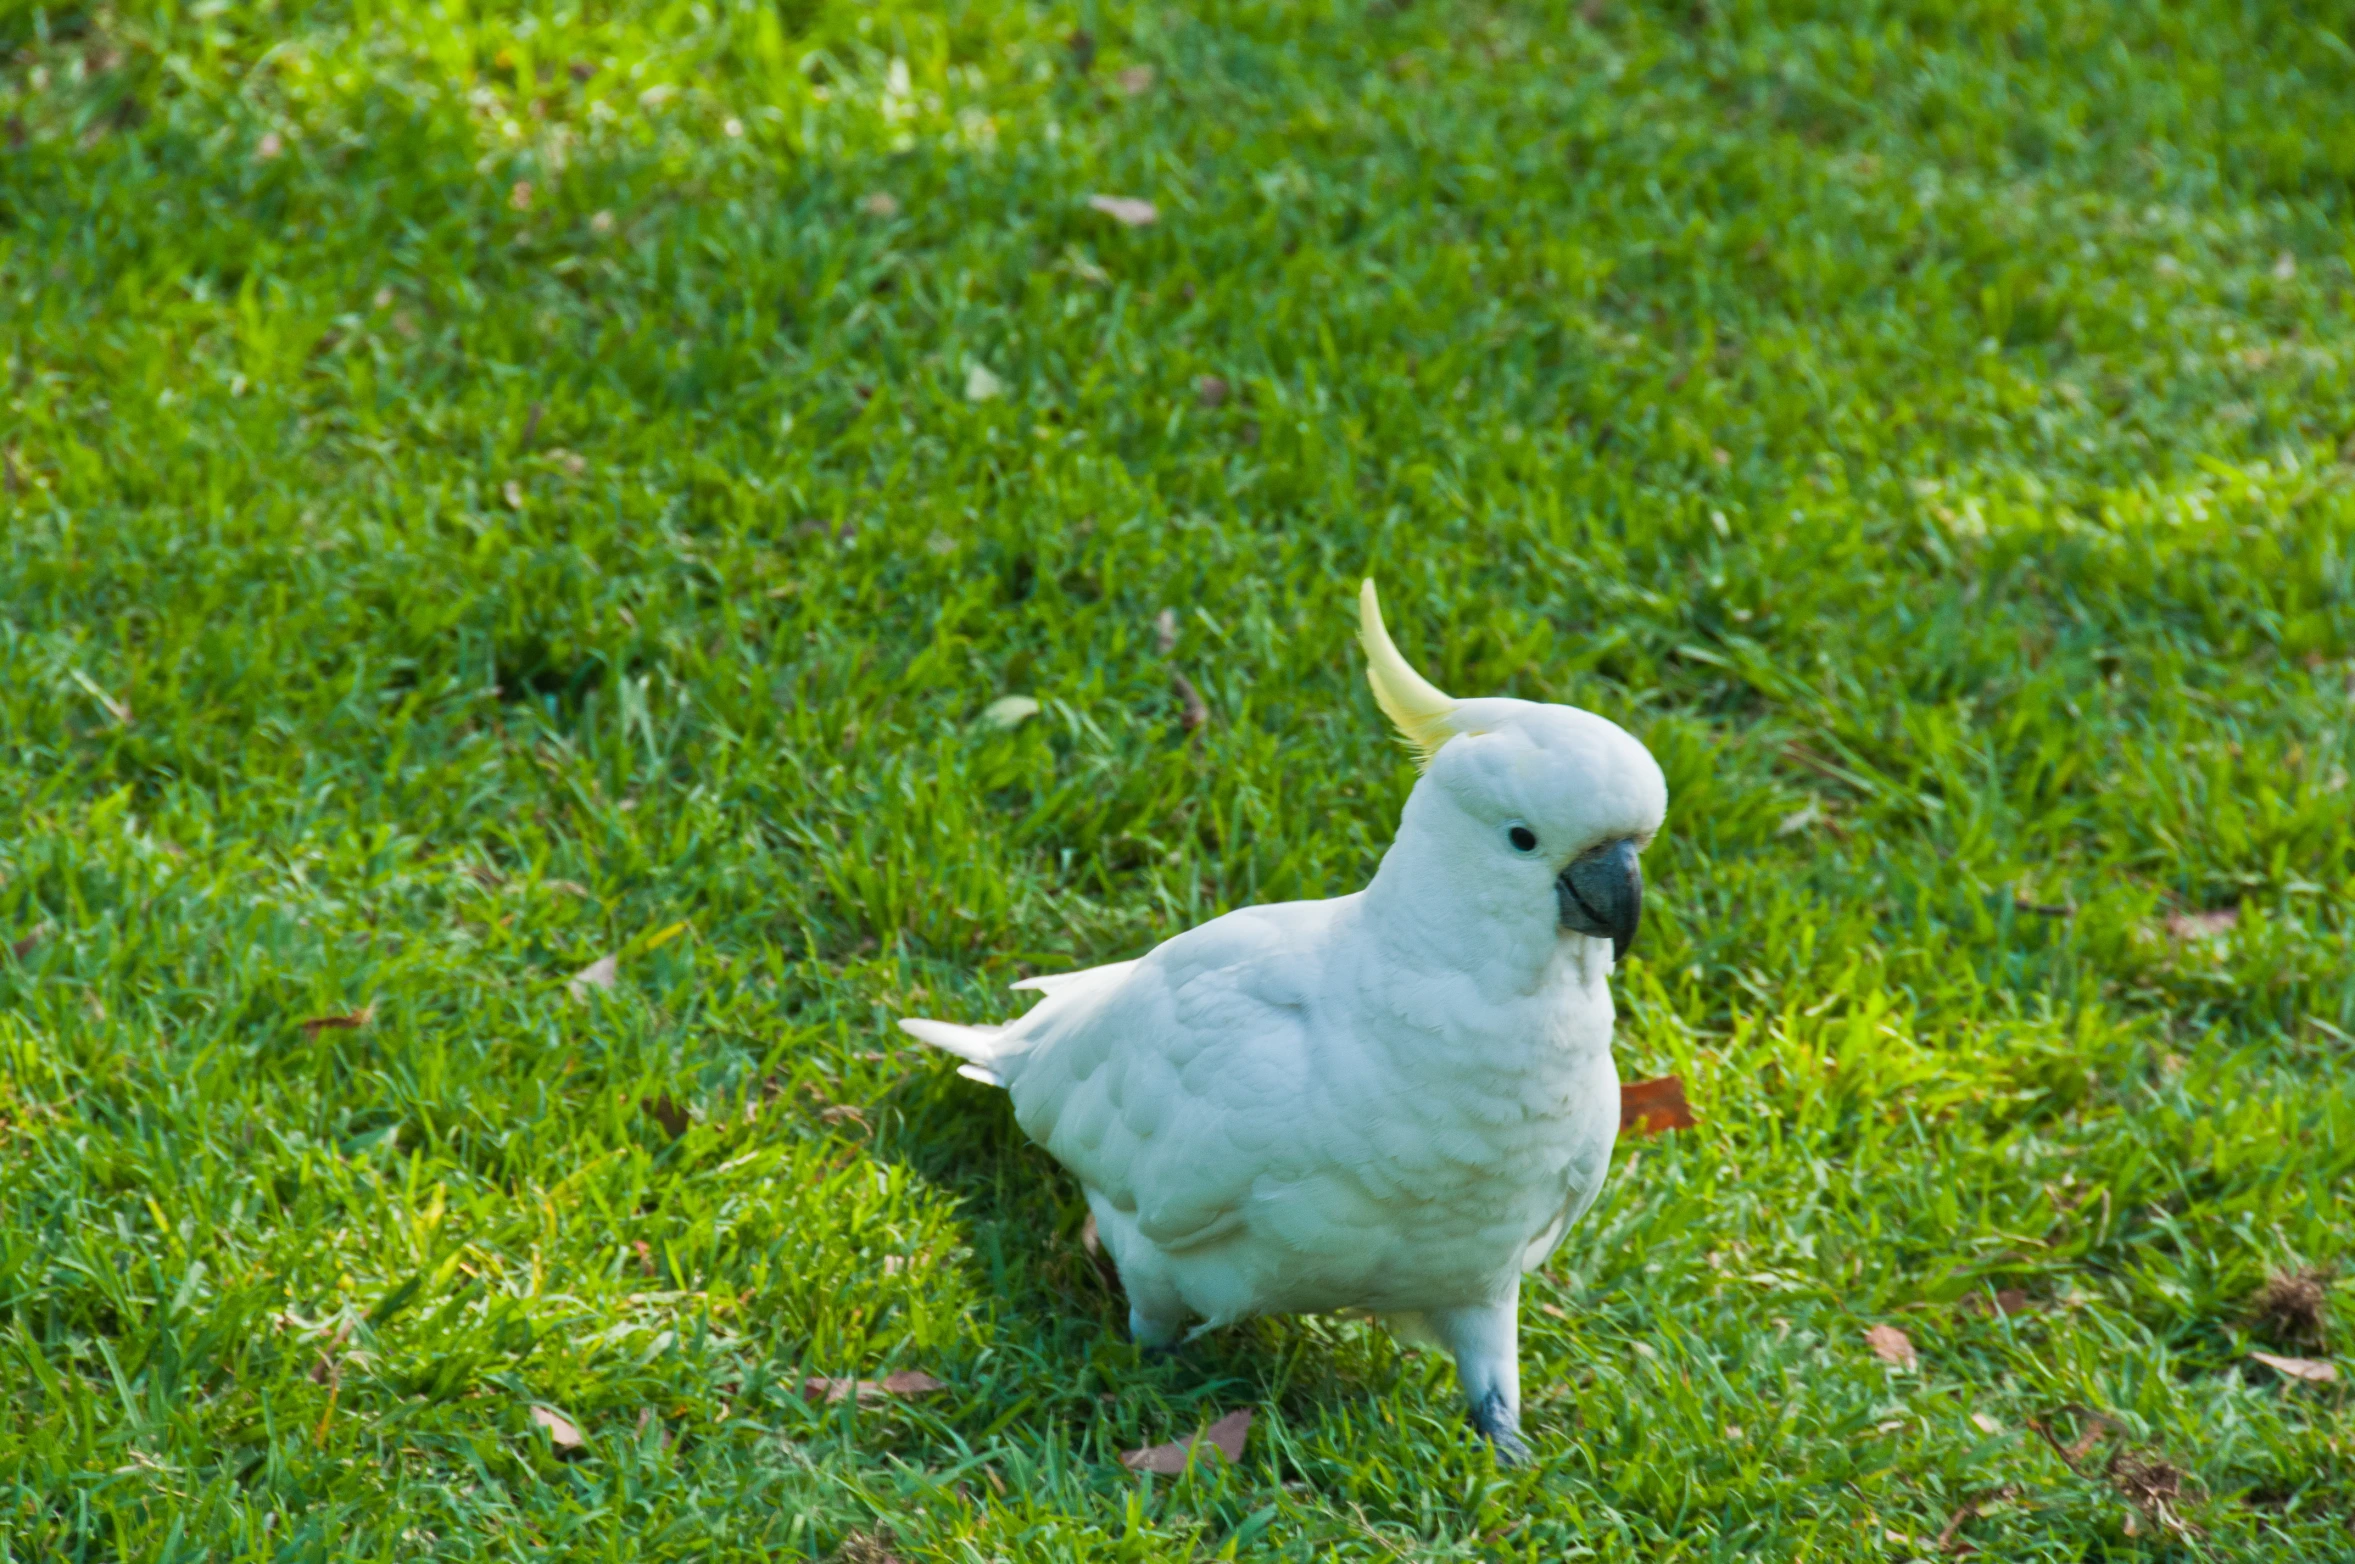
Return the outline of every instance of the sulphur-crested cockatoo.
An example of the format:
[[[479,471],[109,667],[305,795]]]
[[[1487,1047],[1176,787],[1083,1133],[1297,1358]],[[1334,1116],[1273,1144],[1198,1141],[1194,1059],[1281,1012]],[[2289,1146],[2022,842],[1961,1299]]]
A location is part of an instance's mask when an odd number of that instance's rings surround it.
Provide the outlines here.
[[[968,1061],[961,1073],[1008,1089],[1020,1127],[1076,1175],[1129,1297],[1132,1334],[1153,1348],[1257,1314],[1349,1310],[1379,1313],[1401,1338],[1450,1351],[1474,1422],[1505,1461],[1522,1460],[1517,1354],[1518,1278],[1545,1259],[1600,1189],[1620,1118],[1607,977],[1637,931],[1642,890],[1638,854],[1663,824],[1666,784],[1648,750],[1614,723],[1578,708],[1506,698],[1452,699],[1417,675],[1389,639],[1370,580],[1360,591],[1361,636],[1375,699],[1423,760],[1393,842],[1366,889],[1335,899],[1244,907],[1167,941],[1139,959],[1016,983],[1046,997],[1003,1027],[905,1018],[903,1029]]]

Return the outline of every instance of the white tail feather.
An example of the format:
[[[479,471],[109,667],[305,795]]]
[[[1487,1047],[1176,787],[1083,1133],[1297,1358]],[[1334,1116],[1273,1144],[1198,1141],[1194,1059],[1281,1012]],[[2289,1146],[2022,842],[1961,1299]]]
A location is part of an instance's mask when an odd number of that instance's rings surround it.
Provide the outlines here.
[[[1077,989],[1115,981],[1137,964],[1132,960],[1063,973],[1037,975],[1019,980],[1010,986],[1016,990],[1034,990],[1050,997]]]
[[[990,1085],[1005,1085],[994,1067],[999,1060],[1019,1048],[1003,1035],[1006,1028],[996,1025],[966,1025],[922,1018],[901,1018],[897,1023],[906,1033],[968,1061],[958,1073]]]

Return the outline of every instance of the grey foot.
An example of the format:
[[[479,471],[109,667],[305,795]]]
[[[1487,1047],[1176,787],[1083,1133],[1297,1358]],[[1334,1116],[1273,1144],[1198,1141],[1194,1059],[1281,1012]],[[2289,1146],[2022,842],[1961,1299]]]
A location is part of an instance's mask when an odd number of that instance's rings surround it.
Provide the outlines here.
[[[1508,1404],[1501,1390],[1494,1391],[1470,1408],[1470,1420],[1477,1431],[1491,1443],[1497,1461],[1500,1466],[1515,1467],[1529,1464],[1531,1453],[1519,1430],[1517,1416]]]

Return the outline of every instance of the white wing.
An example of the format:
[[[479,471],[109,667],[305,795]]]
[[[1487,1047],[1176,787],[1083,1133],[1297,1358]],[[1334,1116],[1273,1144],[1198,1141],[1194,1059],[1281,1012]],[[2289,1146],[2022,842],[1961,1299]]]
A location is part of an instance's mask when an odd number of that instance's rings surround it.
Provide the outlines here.
[[[1171,940],[1103,986],[1053,997],[1018,1024],[1030,1043],[1008,1076],[1017,1114],[1024,1130],[1117,1209],[1135,1213],[1139,1232],[1168,1251],[1202,1244],[1234,1228],[1256,1181],[1283,1159],[1288,1130],[1307,1094],[1309,993],[1300,979],[1319,970],[1317,946],[1333,903],[1292,903],[1242,909]]]

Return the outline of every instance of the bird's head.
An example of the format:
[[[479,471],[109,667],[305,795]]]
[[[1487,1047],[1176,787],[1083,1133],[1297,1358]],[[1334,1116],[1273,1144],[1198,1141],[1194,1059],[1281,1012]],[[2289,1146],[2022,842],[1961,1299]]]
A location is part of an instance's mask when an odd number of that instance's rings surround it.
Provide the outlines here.
[[[1455,699],[1438,690],[1410,667],[1387,635],[1371,579],[1360,594],[1361,637],[1375,699],[1419,756],[1424,773],[1410,801],[1401,836],[1414,829],[1447,865],[1450,879],[1479,887],[1479,902],[1508,918],[1552,916],[1560,931],[1611,941],[1615,958],[1624,954],[1636,934],[1641,912],[1642,880],[1638,856],[1663,823],[1668,794],[1660,768],[1643,745],[1614,722],[1575,707],[1505,698]]]

